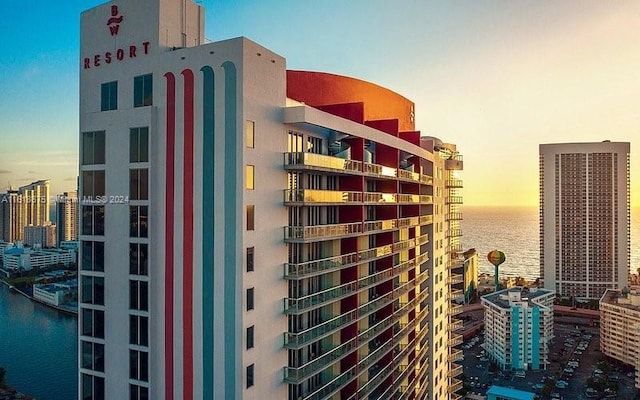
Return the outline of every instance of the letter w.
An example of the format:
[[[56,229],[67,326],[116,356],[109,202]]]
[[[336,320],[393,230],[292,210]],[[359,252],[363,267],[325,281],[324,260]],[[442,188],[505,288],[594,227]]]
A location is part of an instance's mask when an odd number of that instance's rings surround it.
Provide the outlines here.
[[[114,26],[109,26],[110,32],[112,36],[114,36],[118,34],[119,29],[119,25],[112,25]]]

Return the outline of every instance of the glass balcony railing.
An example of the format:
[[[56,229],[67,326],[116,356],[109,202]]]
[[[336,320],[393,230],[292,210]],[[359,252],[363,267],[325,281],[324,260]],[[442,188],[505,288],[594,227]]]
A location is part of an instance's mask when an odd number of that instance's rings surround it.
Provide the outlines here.
[[[372,192],[343,191],[337,190],[303,189],[289,189],[284,191],[284,201],[286,205],[296,204],[305,205],[320,205],[325,204],[338,205],[361,204],[433,204],[433,196],[429,195],[407,194]]]
[[[347,172],[351,173],[355,172],[359,173],[362,172],[362,167],[363,163],[359,161],[339,158],[326,155],[304,152],[298,152],[294,153],[285,153],[284,156],[285,160],[284,161],[285,169],[320,169],[329,170],[335,172]]]
[[[428,242],[428,234],[424,234],[416,239],[410,239],[379,247],[342,255],[316,260],[312,260],[299,263],[290,263],[284,264],[284,277],[287,279],[298,279],[329,272],[361,263],[372,261],[403,251],[416,247],[416,242],[420,242],[418,245]]]
[[[298,240],[315,240],[320,239],[325,240],[337,237],[343,237],[356,234],[363,233],[363,225],[360,221],[355,223],[334,224],[310,226],[291,226],[285,227],[285,240],[293,239]]]

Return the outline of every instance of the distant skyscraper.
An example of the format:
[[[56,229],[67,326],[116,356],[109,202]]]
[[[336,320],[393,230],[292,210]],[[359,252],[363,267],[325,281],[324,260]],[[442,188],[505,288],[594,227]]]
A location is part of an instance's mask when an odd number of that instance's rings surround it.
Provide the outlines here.
[[[589,143],[541,144],[540,149],[540,271],[546,289],[555,290],[559,296],[573,296],[581,298],[599,298],[608,289],[618,289],[627,286],[630,263],[630,163],[629,159],[630,143],[605,142]]]
[[[49,180],[41,180],[21,187],[17,190],[10,190],[4,194],[0,194],[0,240],[11,242],[18,240],[24,240],[24,227],[29,225],[38,226],[42,226],[50,224]]]
[[[60,242],[65,241],[77,240],[78,236],[78,203],[77,192],[66,192],[56,197],[56,215],[57,237],[57,245],[59,248]]]
[[[118,0],[87,10],[81,15],[80,116],[80,216],[79,399],[89,399],[341,399],[459,399],[462,367],[452,362],[460,357],[461,321],[455,318],[463,306],[452,304],[450,270],[464,261],[460,243],[461,157],[455,145],[421,136],[414,123],[414,103],[391,90],[357,79],[325,73],[286,70],[286,59],[244,37],[205,44],[202,7],[188,0]]]
[[[20,239],[23,233],[22,230],[23,226],[20,225],[20,211],[18,199],[18,191],[14,190],[10,190],[6,193],[0,194],[0,240],[7,242],[13,242]]]
[[[36,226],[30,225],[24,227],[24,234],[23,236],[24,244],[29,246],[52,247],[56,247],[56,225],[49,223],[50,224]]]

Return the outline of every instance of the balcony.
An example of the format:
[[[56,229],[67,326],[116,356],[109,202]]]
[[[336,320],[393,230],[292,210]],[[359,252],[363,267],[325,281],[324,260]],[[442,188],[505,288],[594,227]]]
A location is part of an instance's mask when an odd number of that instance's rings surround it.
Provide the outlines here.
[[[363,233],[363,225],[360,221],[355,223],[333,224],[326,225],[306,226],[289,226],[285,227],[285,241],[290,242],[294,242],[312,240],[327,240],[340,237],[347,237]]]
[[[452,319],[449,325],[449,328],[451,332],[463,329],[463,327],[464,325],[462,320],[456,319]]]
[[[448,281],[448,283],[451,285],[461,283],[465,282],[464,281],[463,275],[459,274],[453,274],[453,273],[449,276]]]
[[[462,313],[463,309],[463,306],[461,305],[454,304],[450,304],[449,313],[450,316],[456,315]]]
[[[449,293],[449,299],[450,301],[462,298],[464,297],[464,292],[460,289],[451,289]]]
[[[306,152],[298,152],[294,153],[284,153],[284,162],[285,170],[303,170],[307,169],[316,171],[321,170],[333,172],[356,173],[362,173],[362,162],[354,160],[349,160],[325,155]]]
[[[463,197],[461,196],[450,196],[445,198],[445,204],[463,204]]]
[[[463,218],[463,214],[458,212],[453,212],[445,215],[445,220],[448,221],[462,220]]]
[[[450,393],[450,400],[462,400],[463,398],[463,396],[456,393]]]
[[[448,375],[451,378],[453,378],[462,374],[463,372],[463,366],[458,364],[451,364],[451,366]]]
[[[454,269],[463,267],[464,261],[464,260],[457,258],[453,258],[447,262],[447,265],[448,269]],[[449,253],[458,253],[462,251],[462,245],[460,244],[455,244],[448,246],[447,251]]]
[[[363,192],[323,190],[303,189],[296,189],[294,190],[285,190],[285,205],[323,205],[346,204],[362,204],[363,198]]]
[[[450,336],[449,343],[449,347],[454,347],[462,344],[463,342],[463,336],[460,334],[455,333],[451,333]]]
[[[448,188],[462,188],[463,186],[463,181],[460,179],[450,179],[445,182],[445,186]]]
[[[447,238],[460,237],[462,236],[462,229],[451,229],[446,231],[446,236]]]
[[[448,361],[450,362],[454,362],[461,359],[463,356],[463,351],[460,349],[455,348],[451,348],[450,353],[448,357]]]
[[[453,393],[458,391],[463,388],[463,383],[460,379],[452,378],[451,377],[451,382],[449,386],[449,393]]]

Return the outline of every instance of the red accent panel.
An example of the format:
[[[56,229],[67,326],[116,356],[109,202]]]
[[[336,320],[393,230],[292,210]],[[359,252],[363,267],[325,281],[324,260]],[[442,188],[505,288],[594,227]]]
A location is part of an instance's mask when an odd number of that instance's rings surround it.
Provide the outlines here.
[[[420,131],[410,131],[406,132],[399,132],[399,137],[403,138],[405,140],[418,146],[420,146],[420,138],[421,134]]]
[[[186,69],[182,71],[184,80],[184,155],[183,178],[184,185],[183,208],[183,241],[184,245],[183,258],[183,332],[184,338],[183,361],[183,390],[184,400],[193,400],[193,275],[193,236],[194,214],[193,210],[194,190],[194,78],[192,70]]]
[[[165,303],[165,400],[174,400],[174,354],[173,350],[174,344],[174,243],[174,180],[175,168],[174,161],[175,139],[175,76],[171,73],[166,73],[165,76],[167,84],[166,95],[167,114],[166,119],[166,155],[165,208]]]
[[[399,128],[399,123],[398,119],[386,119],[382,120],[369,120],[365,121],[365,125],[369,126],[384,132],[388,133],[393,136],[398,136]]]
[[[364,102],[358,102],[356,103],[351,103],[331,105],[321,106],[317,107],[321,110],[344,118],[362,124],[364,123]]]
[[[375,84],[350,77],[318,72],[287,70],[287,97],[306,103],[310,106],[319,108],[324,106],[351,103],[364,102],[364,120],[392,119],[399,119],[399,131],[411,131],[416,129],[412,117],[414,103],[408,99],[390,90]]]

